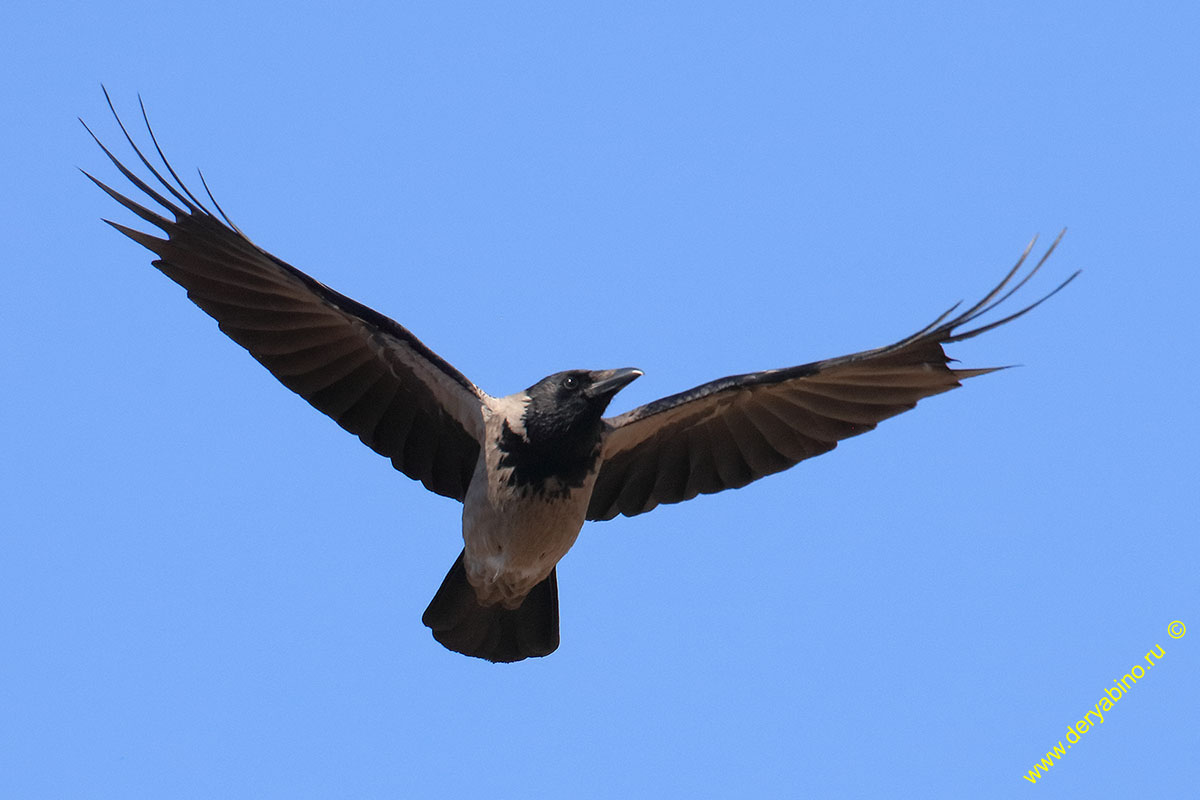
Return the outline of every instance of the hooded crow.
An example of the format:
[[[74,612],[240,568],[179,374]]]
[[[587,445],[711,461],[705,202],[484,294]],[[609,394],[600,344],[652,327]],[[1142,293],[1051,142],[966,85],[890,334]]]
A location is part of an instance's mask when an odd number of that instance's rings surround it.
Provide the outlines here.
[[[1001,282],[978,303],[956,314],[957,305],[914,334],[885,347],[802,365],[725,377],[608,419],[603,415],[616,393],[643,374],[638,369],[570,370],[553,374],[515,394],[493,398],[395,321],[339,293],[255,245],[229,219],[204,184],[215,214],[186,187],[164,156],[142,107],[148,133],[161,163],[157,168],[135,143],[109,99],[109,106],[134,154],[152,178],[141,178],[91,134],[119,172],[159,209],[153,210],[84,173],[112,198],[166,235],[164,239],[108,220],[108,224],[155,254],[154,266],[185,289],[189,298],[285,385],[429,490],[462,502],[463,548],[422,617],[437,640],[450,650],[500,663],[553,653],[559,643],[556,566],[575,541],[585,521],[642,514],[658,506],[741,486],[820,454],[935,395],[997,368],[953,369],[942,345],[970,338],[1023,315],[1071,282],[1073,275],[1044,297],[996,321],[966,328],[1022,287],[1043,264],[1059,240],[1018,280],[1033,242]]]

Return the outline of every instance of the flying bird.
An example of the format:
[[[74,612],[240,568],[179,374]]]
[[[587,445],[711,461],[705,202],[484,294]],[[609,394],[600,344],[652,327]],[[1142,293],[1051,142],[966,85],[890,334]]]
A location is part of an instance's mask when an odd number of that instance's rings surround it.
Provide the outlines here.
[[[741,486],[836,448],[838,441],[870,431],[881,421],[913,408],[921,399],[959,387],[961,381],[999,368],[953,368],[942,346],[970,338],[1022,316],[1068,284],[1078,272],[1040,299],[995,321],[967,327],[1018,291],[1044,264],[1063,234],[1019,280],[1034,242],[994,289],[966,311],[953,307],[913,335],[885,347],[805,364],[720,378],[613,417],[603,416],[615,395],[643,373],[639,369],[567,370],[546,377],[524,390],[502,397],[490,396],[394,320],[335,291],[251,242],[230,220],[200,178],[215,214],[185,186],[162,152],[142,104],[145,126],[161,163],[157,167],[137,145],[109,100],[108,105],[134,154],[151,177],[139,177],[87,129],[117,169],[144,197],[135,201],[84,171],[96,185],[163,235],[154,235],[108,220],[104,221],[155,254],[154,266],[186,290],[188,298],[285,385],[432,492],[461,501],[463,548],[422,617],[436,640],[451,650],[496,662],[512,662],[553,652],[560,642],[556,566],[575,541],[585,521],[643,514],[658,506]]]

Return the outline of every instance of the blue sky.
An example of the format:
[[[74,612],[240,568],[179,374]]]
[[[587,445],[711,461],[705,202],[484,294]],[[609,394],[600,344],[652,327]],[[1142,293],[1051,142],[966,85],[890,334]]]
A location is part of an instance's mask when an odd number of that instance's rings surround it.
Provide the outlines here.
[[[1200,786],[1200,637],[1193,370],[1200,196],[1197,10],[1186,5],[1068,4],[701,3],[284,5],[15,4],[0,35],[5,170],[3,340],[5,447],[0,558],[0,795],[8,797],[675,796],[1180,797]],[[647,374],[619,396],[614,413],[732,372],[795,364],[891,342],[993,285],[1034,235],[1070,230],[1028,297],[1082,268],[1082,278],[1028,317],[952,350],[968,366],[1023,364],[937,398],[822,457],[743,489],[587,528],[559,568],[563,645],[552,657],[502,667],[448,653],[431,639],[419,616],[460,547],[458,504],[429,494],[279,385],[149,264],[149,254],[98,221],[133,221],[76,171],[118,178],[74,118],[121,144],[98,87],[104,81],[130,122],[141,91],[163,146],[183,175],[201,167],[223,207],[259,245],[401,322],[493,395],[509,393],[561,368],[639,366]],[[1167,654],[1033,786],[1022,776],[1154,645]],[[1173,619],[1193,627],[1182,639],[1166,635]]]

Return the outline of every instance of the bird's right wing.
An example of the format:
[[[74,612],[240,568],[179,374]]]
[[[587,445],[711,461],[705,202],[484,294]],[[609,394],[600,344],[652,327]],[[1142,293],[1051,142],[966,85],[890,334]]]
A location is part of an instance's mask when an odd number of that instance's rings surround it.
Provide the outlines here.
[[[146,121],[155,147],[173,183],[165,178],[140,151],[118,116],[117,121],[138,158],[175,202],[128,169],[93,135],[101,149],[132,184],[175,218],[170,220],[85,174],[110,196],[167,235],[164,239],[109,221],[112,226],[159,256],[153,265],[187,290],[188,298],[217,321],[221,330],[245,349],[284,384],[380,454],[390,458],[395,468],[441,495],[464,500],[483,437],[482,408],[487,395],[395,321],[344,296],[253,244],[230,222],[213,199],[219,218],[208,210],[182,183],[163,155]]]
[[[665,503],[677,503],[702,494],[737,488],[835,448],[840,440],[872,430],[878,422],[914,407],[919,400],[958,387],[960,380],[990,372],[996,368],[952,369],[942,345],[970,338],[1019,317],[1064,287],[1075,275],[1040,300],[1004,318],[967,331],[957,330],[1001,304],[1039,269],[1058,243],[1057,238],[1036,266],[1010,289],[1004,292],[1029,255],[1029,247],[1001,283],[973,307],[950,319],[954,307],[918,333],[885,347],[803,365],[722,378],[648,404],[608,420],[601,465],[586,518],[600,520],[643,513]]]

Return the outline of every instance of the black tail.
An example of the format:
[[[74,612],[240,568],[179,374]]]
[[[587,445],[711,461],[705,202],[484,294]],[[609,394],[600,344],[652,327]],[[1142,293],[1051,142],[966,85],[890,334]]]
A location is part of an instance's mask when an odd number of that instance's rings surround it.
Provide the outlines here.
[[[547,656],[559,646],[559,619],[556,574],[554,570],[526,596],[521,606],[515,609],[506,609],[503,605],[481,606],[467,578],[461,552],[422,617],[423,623],[433,631],[434,638],[450,650],[495,662],[514,662],[530,657]]]

